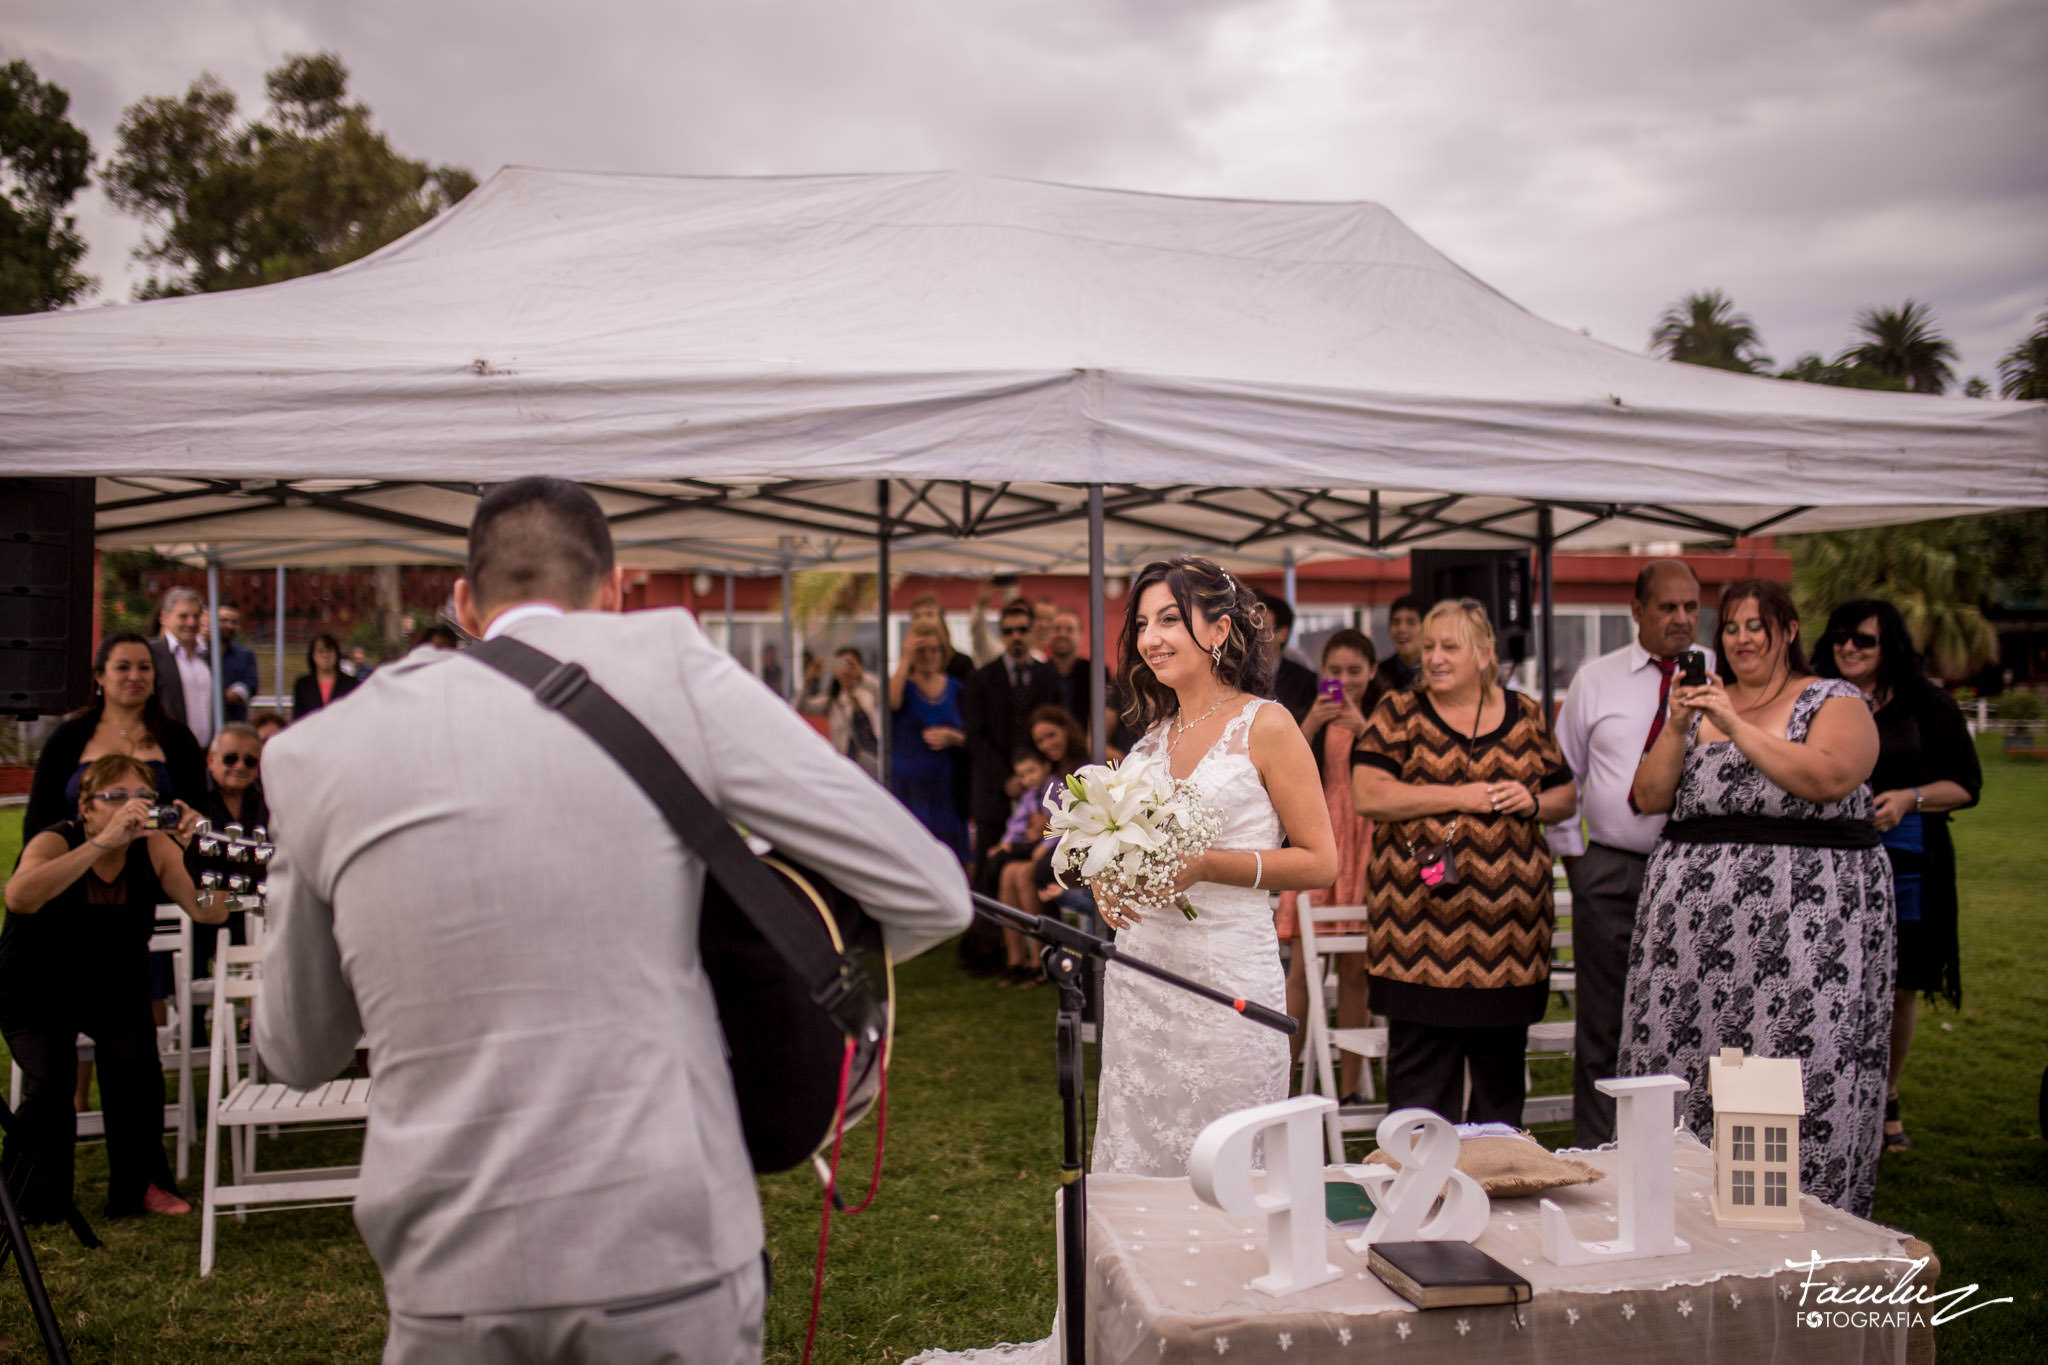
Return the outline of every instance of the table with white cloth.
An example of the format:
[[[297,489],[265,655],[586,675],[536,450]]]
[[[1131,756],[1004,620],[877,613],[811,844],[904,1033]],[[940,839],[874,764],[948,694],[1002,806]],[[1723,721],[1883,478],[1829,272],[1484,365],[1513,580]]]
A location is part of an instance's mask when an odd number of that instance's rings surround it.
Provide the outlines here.
[[[1478,1247],[1531,1282],[1534,1299],[1523,1305],[1418,1310],[1377,1279],[1335,1228],[1327,1231],[1328,1260],[1343,1271],[1341,1279],[1279,1299],[1248,1287],[1267,1268],[1263,1221],[1227,1214],[1196,1199],[1187,1180],[1103,1175],[1088,1179],[1090,1365],[1263,1362],[1297,1365],[1411,1361],[1547,1365],[1697,1361],[1886,1362],[1932,1360],[1932,1328],[1907,1326],[1916,1311],[1924,1322],[1943,1305],[1830,1307],[1829,1313],[1859,1312],[1859,1324],[1812,1323],[1818,1289],[1800,1292],[1808,1272],[1785,1264],[1818,1255],[1830,1263],[1815,1274],[1815,1283],[1892,1289],[1930,1249],[1902,1234],[1803,1198],[1803,1233],[1719,1229],[1710,1216],[1713,1154],[1682,1131],[1677,1145],[1676,1232],[1692,1249],[1683,1255],[1573,1267],[1553,1265],[1542,1256],[1539,1198],[1496,1199]],[[1581,1241],[1605,1240],[1615,1229],[1617,1152],[1590,1149],[1572,1155],[1610,1173],[1597,1182],[1551,1190]],[[1912,1281],[1933,1291],[1940,1267],[1932,1260]]]

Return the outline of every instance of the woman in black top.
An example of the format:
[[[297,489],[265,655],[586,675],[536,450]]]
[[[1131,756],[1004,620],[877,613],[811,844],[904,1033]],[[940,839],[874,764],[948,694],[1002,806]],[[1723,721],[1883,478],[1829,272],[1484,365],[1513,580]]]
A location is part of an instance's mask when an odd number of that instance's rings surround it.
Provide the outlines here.
[[[0,1030],[24,1075],[24,1099],[0,1160],[20,1213],[28,1222],[56,1221],[70,1207],[76,1126],[73,1086],[80,1032],[95,1040],[109,1163],[107,1212],[115,1217],[144,1211],[181,1214],[191,1207],[178,1197],[162,1145],[164,1082],[149,999],[149,942],[159,902],[172,900],[196,920],[218,923],[226,914],[226,900],[202,902],[183,866],[183,851],[169,832],[144,829],[155,795],[150,767],[129,755],[111,754],[93,762],[81,781],[78,816],[38,833],[28,842],[4,891],[7,918],[0,932]]]
[[[340,670],[340,652],[338,642],[332,634],[320,633],[309,642],[307,653],[308,672],[299,676],[294,683],[292,718],[296,722],[352,692],[359,684],[359,680]]]
[[[1815,661],[1819,674],[1845,679],[1862,689],[1874,705],[1881,751],[1868,783],[1875,797],[1875,817],[1892,868],[1897,909],[1897,961],[1883,1145],[1887,1151],[1911,1146],[1899,1117],[1899,1083],[1910,1046],[1921,993],[1960,1005],[1959,944],[1955,856],[1947,813],[1977,804],[1982,781],[1976,750],[1956,702],[1922,674],[1920,658],[1898,610],[1888,602],[1862,598],[1839,606],[1831,615]]]
[[[86,765],[105,754],[122,753],[146,762],[153,772],[152,786],[162,800],[195,800],[205,787],[205,756],[189,728],[163,710],[157,691],[153,653],[143,636],[123,632],[104,637],[91,667],[95,685],[93,701],[62,723],[45,744],[38,759],[22,827],[26,838],[74,815],[78,804],[78,780]]]

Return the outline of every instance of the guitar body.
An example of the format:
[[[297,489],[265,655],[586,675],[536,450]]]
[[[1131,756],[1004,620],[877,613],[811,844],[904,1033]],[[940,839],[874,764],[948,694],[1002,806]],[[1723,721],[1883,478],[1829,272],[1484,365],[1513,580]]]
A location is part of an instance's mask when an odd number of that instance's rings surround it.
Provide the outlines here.
[[[699,946],[719,1010],[748,1152],[757,1173],[779,1172],[807,1162],[833,1139],[847,1034],[811,996],[786,961],[758,932],[716,878],[706,878]],[[843,956],[880,948],[879,930],[858,904],[824,879],[778,857],[761,858],[812,915],[803,928]],[[868,1113],[879,1091],[887,1030],[879,1042],[857,1044],[847,1085],[845,1126],[851,1127]],[[893,1013],[893,999],[882,1007]]]

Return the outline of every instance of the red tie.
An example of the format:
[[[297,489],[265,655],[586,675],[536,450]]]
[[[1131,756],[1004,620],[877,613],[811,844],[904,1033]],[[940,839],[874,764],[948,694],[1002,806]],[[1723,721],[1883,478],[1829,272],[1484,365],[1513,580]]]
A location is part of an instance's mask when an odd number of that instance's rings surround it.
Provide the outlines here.
[[[1661,678],[1655,714],[1643,748],[1646,753],[1655,743],[1665,723],[1668,711],[1668,700],[1678,659],[1653,658],[1649,661],[1660,671]]]

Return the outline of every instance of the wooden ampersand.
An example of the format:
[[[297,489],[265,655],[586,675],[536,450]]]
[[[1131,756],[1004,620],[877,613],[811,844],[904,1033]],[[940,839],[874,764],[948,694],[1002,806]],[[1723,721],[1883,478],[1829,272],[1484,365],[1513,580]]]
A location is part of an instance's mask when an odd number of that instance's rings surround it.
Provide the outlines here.
[[[1375,1204],[1375,1214],[1358,1236],[1347,1241],[1346,1246],[1361,1255],[1375,1242],[1475,1240],[1486,1228],[1490,1203],[1482,1186],[1455,1166],[1461,1141],[1453,1125],[1431,1111],[1413,1107],[1385,1115],[1375,1131],[1379,1147],[1400,1165],[1398,1170],[1378,1163],[1346,1167],[1346,1173],[1366,1184]],[[1443,1204],[1431,1217],[1440,1194]]]

